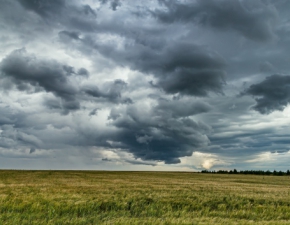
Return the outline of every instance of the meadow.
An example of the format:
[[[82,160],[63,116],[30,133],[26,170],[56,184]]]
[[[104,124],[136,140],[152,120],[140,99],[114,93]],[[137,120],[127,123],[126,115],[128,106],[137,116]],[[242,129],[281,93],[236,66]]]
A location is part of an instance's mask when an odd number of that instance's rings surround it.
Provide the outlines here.
[[[0,224],[116,224],[264,224],[290,224],[290,176],[267,176],[232,174],[211,174],[176,172],[117,172],[95,171],[16,171],[0,170]]]

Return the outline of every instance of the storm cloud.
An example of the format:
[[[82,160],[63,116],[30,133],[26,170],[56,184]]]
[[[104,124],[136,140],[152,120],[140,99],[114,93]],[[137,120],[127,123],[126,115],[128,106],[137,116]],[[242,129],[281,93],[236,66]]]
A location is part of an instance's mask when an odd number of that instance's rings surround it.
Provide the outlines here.
[[[3,168],[90,169],[182,170],[219,169],[289,169],[288,164],[275,154],[289,157],[289,132],[290,70],[289,57],[290,43],[289,2],[282,0],[194,0],[125,1],[113,0],[55,0],[26,0],[0,1],[0,164]]]
[[[144,160],[152,160],[163,161],[166,163],[180,163],[179,157],[190,156],[195,149],[201,146],[207,145],[209,141],[206,134],[210,132],[210,127],[201,122],[197,122],[188,117],[190,116],[209,111],[210,107],[207,105],[200,102],[191,103],[184,101],[172,100],[172,101],[160,99],[155,107],[150,108],[143,106],[138,107],[134,106],[128,106],[125,112],[115,109],[111,110],[110,123],[119,129],[119,135],[116,136],[115,142],[124,143],[119,147],[127,149],[137,158]],[[189,103],[187,107],[185,104]],[[182,108],[179,106],[185,106]]]
[[[159,10],[152,11],[152,15],[154,16],[164,23],[171,23],[175,22],[186,23],[194,23],[203,26],[207,26],[222,30],[232,30],[240,33],[247,38],[257,41],[266,41],[271,39],[275,36],[273,31],[275,20],[277,16],[277,12],[273,6],[265,4],[264,2],[259,0],[247,1],[231,0],[233,1],[223,0],[201,0],[183,3],[178,1],[166,0],[159,1],[165,6],[166,10]]]
[[[91,45],[99,51],[103,55],[112,59],[117,63],[123,65],[127,65],[134,70],[137,70],[146,74],[152,74],[157,78],[157,82],[154,87],[159,87],[169,94],[176,94],[202,96],[206,96],[210,92],[221,93],[224,85],[226,72],[225,73],[226,62],[218,53],[205,46],[200,46],[182,41],[170,43],[171,44],[162,46],[158,49],[142,44],[136,42],[121,49],[113,44],[108,45],[105,43],[101,45],[97,43],[92,44],[90,40],[82,40],[87,44]]]
[[[110,6],[114,12],[115,11],[116,11],[118,7],[122,6],[121,5],[121,1],[119,0],[99,0],[102,4],[106,4],[106,3],[110,2]]]
[[[251,96],[255,97],[256,104],[253,109],[258,111],[262,114],[268,114],[276,110],[283,111],[290,102],[290,75],[273,75],[268,77],[263,81],[257,84],[252,84],[249,88],[245,90],[243,94],[251,95]]]
[[[76,1],[70,1],[58,0],[54,1],[44,0],[37,0],[33,1],[27,0],[18,0],[22,6],[26,9],[35,13],[42,17],[48,25],[52,26],[56,23],[59,23],[72,29],[77,29],[83,31],[92,31],[96,29],[96,18],[97,16],[95,11],[87,4],[80,4]]]
[[[103,98],[109,101],[116,103],[120,103],[129,104],[133,103],[131,99],[129,98],[122,98],[121,94],[124,89],[126,88],[127,84],[122,80],[116,80],[113,82],[108,82],[103,85],[102,90],[101,90],[96,86],[86,86],[82,87],[82,91],[86,93],[86,94],[95,98]]]
[[[0,63],[1,76],[11,81],[19,90],[23,91],[29,91],[33,89],[34,93],[40,89],[43,89],[48,92],[52,92],[56,96],[60,97],[63,101],[66,108],[73,109],[79,109],[80,105],[76,98],[78,91],[78,87],[69,81],[68,76],[74,74],[73,68],[68,66],[59,64],[58,62],[54,61],[39,60],[34,56],[27,53],[25,49],[20,49],[12,52]]]

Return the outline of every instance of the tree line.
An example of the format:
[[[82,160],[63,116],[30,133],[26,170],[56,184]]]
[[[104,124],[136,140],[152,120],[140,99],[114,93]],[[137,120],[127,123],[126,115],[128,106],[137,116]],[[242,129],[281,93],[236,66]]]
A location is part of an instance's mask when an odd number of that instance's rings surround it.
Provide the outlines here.
[[[242,170],[238,171],[235,169],[233,170],[217,170],[219,171],[212,170],[214,171],[206,170],[202,170],[201,173],[205,173],[220,174],[246,174],[263,175],[268,175],[281,176],[290,175],[290,171],[289,170],[285,171],[279,171],[273,170],[275,171],[266,170],[268,171],[258,170]]]

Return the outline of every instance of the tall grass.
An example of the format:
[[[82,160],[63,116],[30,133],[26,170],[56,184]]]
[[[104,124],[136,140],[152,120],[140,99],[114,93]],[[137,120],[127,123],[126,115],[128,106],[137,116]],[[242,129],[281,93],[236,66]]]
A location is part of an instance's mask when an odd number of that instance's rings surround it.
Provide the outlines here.
[[[252,175],[229,175],[189,173],[159,172],[105,172],[77,171],[0,171],[0,224],[111,224],[290,224],[290,200],[289,177],[279,177],[269,176],[265,177]]]

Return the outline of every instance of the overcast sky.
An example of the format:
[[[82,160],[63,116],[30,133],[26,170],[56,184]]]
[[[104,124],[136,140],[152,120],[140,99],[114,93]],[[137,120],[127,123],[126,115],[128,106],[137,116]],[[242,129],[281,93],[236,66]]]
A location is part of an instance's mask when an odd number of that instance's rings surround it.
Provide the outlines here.
[[[0,169],[82,169],[105,170],[162,170],[195,171],[205,169],[237,169],[290,170],[290,13],[290,1],[284,0],[79,0],[0,0]]]

